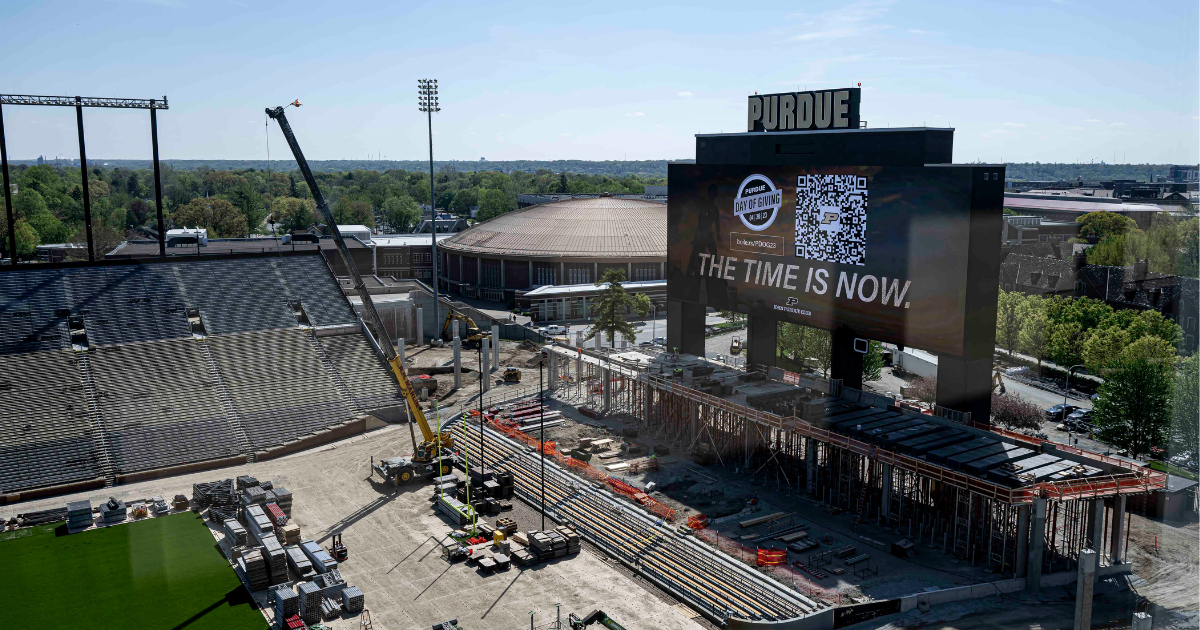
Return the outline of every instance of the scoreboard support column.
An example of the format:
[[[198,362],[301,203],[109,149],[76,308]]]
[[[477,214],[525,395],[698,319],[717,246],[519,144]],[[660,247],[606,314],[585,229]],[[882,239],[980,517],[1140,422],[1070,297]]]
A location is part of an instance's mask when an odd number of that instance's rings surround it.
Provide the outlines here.
[[[855,333],[845,326],[831,332],[831,353],[830,374],[831,378],[842,380],[842,386],[858,389],[862,389],[863,354],[855,350]]]
[[[777,329],[777,322],[773,319],[761,316],[749,315],[747,319],[747,365],[770,367],[776,367]]]
[[[706,307],[702,305],[688,303],[676,300],[667,300],[667,349],[676,349],[680,352],[704,357],[705,347],[705,336],[704,331]]]

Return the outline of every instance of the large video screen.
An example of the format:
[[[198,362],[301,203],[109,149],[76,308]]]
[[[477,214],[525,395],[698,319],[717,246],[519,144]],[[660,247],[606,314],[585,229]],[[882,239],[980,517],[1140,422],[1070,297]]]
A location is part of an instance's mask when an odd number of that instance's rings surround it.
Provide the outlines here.
[[[863,338],[892,342],[948,355],[964,355],[964,326],[973,168],[946,166],[908,167],[806,167],[673,164],[669,166],[669,240],[668,263],[669,298],[832,330],[844,327]]]

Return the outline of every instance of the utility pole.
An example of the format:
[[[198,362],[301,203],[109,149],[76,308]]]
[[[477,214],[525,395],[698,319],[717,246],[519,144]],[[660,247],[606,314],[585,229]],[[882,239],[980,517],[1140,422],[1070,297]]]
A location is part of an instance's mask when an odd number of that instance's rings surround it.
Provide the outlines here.
[[[429,141],[430,206],[431,210],[431,222],[432,272],[432,281],[434,296],[434,321],[438,323],[439,297],[438,258],[436,239],[437,235],[436,220],[436,206],[434,192],[433,150],[432,143],[432,113],[440,111],[438,104],[437,79],[418,79],[419,110],[427,114]]]

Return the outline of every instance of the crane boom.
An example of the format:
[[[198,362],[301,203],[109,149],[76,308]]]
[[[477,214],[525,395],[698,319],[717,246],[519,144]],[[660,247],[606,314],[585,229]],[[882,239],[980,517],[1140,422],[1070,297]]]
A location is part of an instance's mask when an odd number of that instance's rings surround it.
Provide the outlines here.
[[[449,447],[449,437],[436,434],[431,428],[416,397],[414,389],[406,374],[395,349],[386,337],[384,325],[374,306],[369,293],[328,206],[309,167],[284,113],[284,107],[266,108],[266,114],[277,122],[312,193],[320,216],[330,227],[338,250],[345,262],[355,288],[360,296],[366,316],[366,323],[378,340],[383,340],[378,345],[382,348],[392,373],[405,399],[410,416],[419,425],[425,442],[438,447],[433,450],[435,454],[442,447]]]

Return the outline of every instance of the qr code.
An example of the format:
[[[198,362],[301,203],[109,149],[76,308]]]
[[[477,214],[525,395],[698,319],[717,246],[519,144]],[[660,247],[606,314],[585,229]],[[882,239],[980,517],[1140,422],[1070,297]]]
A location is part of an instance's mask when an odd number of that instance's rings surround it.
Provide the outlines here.
[[[796,223],[796,256],[805,259],[847,264],[865,265],[865,247],[867,195],[867,177],[851,175],[799,175],[797,181]]]

